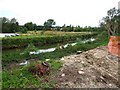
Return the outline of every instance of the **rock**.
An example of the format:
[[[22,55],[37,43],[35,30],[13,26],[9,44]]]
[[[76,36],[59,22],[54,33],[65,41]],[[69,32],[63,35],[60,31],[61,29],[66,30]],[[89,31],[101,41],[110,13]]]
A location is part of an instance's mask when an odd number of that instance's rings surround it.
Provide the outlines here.
[[[103,50],[96,50],[96,51],[93,55],[94,57],[99,59],[105,57],[106,57],[106,52],[103,52]]]
[[[109,84],[109,86],[112,86],[112,84]]]
[[[61,60],[64,60],[64,58],[61,58]]]
[[[84,64],[83,60],[81,63]]]
[[[82,71],[78,71],[79,74],[84,74],[84,72]]]
[[[83,68],[81,68],[81,71],[83,71]]]
[[[63,77],[66,75],[64,74],[60,75]]]
[[[103,64],[105,62],[102,61],[101,63]]]
[[[77,51],[77,55],[78,54],[82,53],[82,51]]]

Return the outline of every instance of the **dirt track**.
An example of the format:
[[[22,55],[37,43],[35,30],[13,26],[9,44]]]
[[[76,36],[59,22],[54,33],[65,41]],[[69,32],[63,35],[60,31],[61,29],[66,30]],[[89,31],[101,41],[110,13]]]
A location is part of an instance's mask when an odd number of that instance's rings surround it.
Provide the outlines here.
[[[106,46],[102,46],[104,47],[98,47],[98,48],[87,51],[80,54],[73,55],[69,56],[65,56],[63,61],[62,59],[63,64],[64,62],[63,66],[53,78],[57,81],[57,83],[56,87],[65,88],[109,88],[115,88],[120,86],[118,82],[118,58],[114,58],[114,60],[113,60],[110,58],[109,57]]]

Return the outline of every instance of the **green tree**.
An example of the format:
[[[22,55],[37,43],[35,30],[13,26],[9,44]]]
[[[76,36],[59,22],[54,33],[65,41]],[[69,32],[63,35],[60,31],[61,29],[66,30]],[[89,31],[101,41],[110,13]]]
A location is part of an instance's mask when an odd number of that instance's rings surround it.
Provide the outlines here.
[[[9,23],[10,21],[8,18],[4,17],[2,19],[2,23]]]
[[[67,31],[67,27],[65,23],[62,27],[62,31],[66,31],[65,32]]]
[[[2,32],[5,33],[10,33],[17,32],[19,27],[19,24],[15,18],[12,18],[10,21],[8,18],[4,17],[0,20],[2,20]]]
[[[12,18],[10,21],[11,26],[10,24],[11,27],[10,29],[12,30],[10,31],[17,32],[19,28],[19,24],[15,18]]]
[[[21,27],[20,26],[19,31],[23,33],[27,33],[27,28],[25,27]]]
[[[75,28],[74,26],[74,32],[79,32],[83,30],[80,26],[76,26]]]
[[[14,18],[13,17],[10,21],[10,23],[14,23],[14,24],[18,21]]]
[[[115,8],[110,9],[107,13],[107,16],[105,17],[103,17],[101,24],[100,22],[101,27],[105,27],[105,28],[108,32],[109,35],[115,35],[120,33],[120,10]]]
[[[53,20],[55,19],[48,19],[48,20],[44,22],[44,29],[51,29],[54,24],[55,26],[56,22]]]
[[[30,30],[35,30],[37,25],[32,23],[33,22],[27,22],[29,23],[25,23],[24,26],[25,27],[29,30],[32,31]]]

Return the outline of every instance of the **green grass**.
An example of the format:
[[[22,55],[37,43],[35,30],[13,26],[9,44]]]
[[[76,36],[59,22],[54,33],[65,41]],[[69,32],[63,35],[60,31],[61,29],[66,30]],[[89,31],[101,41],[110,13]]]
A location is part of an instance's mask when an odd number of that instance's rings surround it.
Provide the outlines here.
[[[95,41],[91,43],[90,42],[83,44],[79,44],[78,42],[78,44],[74,46],[70,46],[66,48],[61,50],[62,49],[59,49],[53,52],[41,53],[39,55],[35,55],[23,54],[23,55],[19,53],[22,53],[26,51],[17,51],[13,52],[3,53],[2,58],[3,66],[8,63],[8,64],[12,62],[19,62],[25,59],[36,58],[40,59],[41,60],[45,60],[47,58],[53,59],[58,58],[60,58],[66,55],[69,55],[74,53],[80,50],[82,51],[86,51],[90,49],[95,48],[99,46],[107,45],[108,41],[109,41],[107,36],[106,32],[102,32],[104,33],[100,33],[100,34],[94,38],[97,38],[96,41]]]
[[[49,76],[39,77],[41,78],[39,78],[33,75],[29,72],[28,71],[28,66],[24,66],[17,68],[13,70],[5,71],[2,72],[3,80],[2,87],[5,88],[47,88],[54,87],[54,86],[56,82],[53,80],[48,81],[50,82],[43,82],[43,80],[47,77]],[[53,52],[47,53],[42,53],[36,56],[38,58],[43,61],[46,59],[52,59],[49,61],[48,62],[51,66],[53,72],[57,71],[62,65],[62,63],[58,60],[62,57],[68,55],[73,54],[80,50],[83,51],[87,51],[87,50],[95,48],[99,46],[107,45],[109,40],[109,39],[106,32],[102,32],[97,36],[96,37],[96,41],[92,42],[93,43],[89,42],[84,44],[78,44],[74,46],[70,46],[64,49],[63,50],[59,49]],[[10,59],[10,62],[13,62],[13,60],[18,60],[22,58],[19,53],[16,53],[11,55],[11,59],[9,56],[4,57],[4,59],[2,60],[4,63],[7,63],[7,57],[9,61]],[[23,58],[27,58],[30,56],[23,56]],[[4,62],[4,61],[6,57],[6,61]]]
[[[2,88],[50,88],[54,86],[56,82],[53,80],[48,80],[48,82],[45,81],[45,77],[46,78],[50,75],[47,75],[39,77],[34,75],[28,71],[28,67],[29,68],[31,64],[27,66],[22,66],[18,68],[7,71],[4,71],[2,74],[3,78],[2,76],[3,81],[2,84]],[[62,65],[62,63],[60,61],[56,60],[52,60],[48,61],[49,65],[50,63],[51,69],[52,72],[58,70]]]
[[[62,65],[62,62],[58,60],[52,60],[48,61],[48,62],[52,68],[53,71],[57,71]]]
[[[62,34],[50,34],[48,33],[44,35],[39,34],[22,36],[14,37],[8,37],[2,38],[2,48],[5,49],[14,48],[27,46],[29,43],[32,43],[36,45],[41,45],[52,44],[64,42],[74,40],[77,38],[88,38],[94,35],[96,35],[96,33],[89,33],[91,32],[87,33],[71,33],[73,32],[69,33],[66,33],[62,32]]]

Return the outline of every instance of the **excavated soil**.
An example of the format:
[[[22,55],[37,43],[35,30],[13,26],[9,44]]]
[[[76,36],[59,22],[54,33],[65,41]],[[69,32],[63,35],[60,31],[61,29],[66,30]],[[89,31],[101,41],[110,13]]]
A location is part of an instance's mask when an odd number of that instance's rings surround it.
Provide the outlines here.
[[[99,47],[82,53],[68,56],[63,57],[61,61],[63,62],[63,65],[57,73],[51,78],[58,82],[57,83],[55,87],[60,88],[116,88],[120,87],[120,84],[118,78],[118,64],[119,58],[112,56],[109,54],[106,46],[102,46],[104,47]]]

